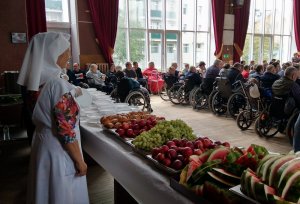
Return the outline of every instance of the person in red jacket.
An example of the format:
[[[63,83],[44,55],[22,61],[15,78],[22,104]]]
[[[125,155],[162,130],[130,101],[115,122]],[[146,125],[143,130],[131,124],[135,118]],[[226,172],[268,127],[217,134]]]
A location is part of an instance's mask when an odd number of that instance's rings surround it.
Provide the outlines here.
[[[143,75],[147,77],[149,77],[155,73],[158,73],[158,71],[155,67],[154,62],[149,62],[148,64],[148,68],[147,68],[143,71]]]
[[[164,81],[161,76],[157,69],[155,67],[154,62],[149,62],[148,67],[148,68],[144,70],[143,74],[148,80],[148,87],[150,92],[154,94],[155,94],[159,93],[162,88],[164,84]]]

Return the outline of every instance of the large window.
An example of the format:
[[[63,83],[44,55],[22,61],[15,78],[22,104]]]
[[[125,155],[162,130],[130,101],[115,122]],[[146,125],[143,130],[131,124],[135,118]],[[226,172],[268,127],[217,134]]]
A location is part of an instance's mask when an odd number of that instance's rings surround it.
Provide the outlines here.
[[[293,4],[293,0],[274,0],[270,1],[264,0],[252,0],[251,2],[249,22],[245,45],[244,50],[243,60],[246,60],[248,62],[251,60],[255,60],[256,63],[260,63],[264,60],[270,61],[273,58],[281,60],[281,62],[285,62],[291,59],[292,51],[293,47],[292,42],[292,33],[293,35],[292,25],[293,21],[292,16]]]
[[[69,6],[69,0],[45,0],[46,17],[47,25],[47,30],[50,31],[63,32],[71,34],[70,33],[70,25]]]
[[[213,61],[214,57],[210,48],[214,49],[210,42],[214,41],[211,31],[212,29],[211,14],[211,7],[210,0],[123,0],[119,2],[119,9],[118,32],[115,46],[114,59],[115,63],[124,67],[125,61],[137,61],[143,69],[146,67],[148,62],[153,61],[158,69],[165,71],[170,66],[172,62],[178,62],[180,69],[185,62],[195,66],[200,60],[209,63]]]

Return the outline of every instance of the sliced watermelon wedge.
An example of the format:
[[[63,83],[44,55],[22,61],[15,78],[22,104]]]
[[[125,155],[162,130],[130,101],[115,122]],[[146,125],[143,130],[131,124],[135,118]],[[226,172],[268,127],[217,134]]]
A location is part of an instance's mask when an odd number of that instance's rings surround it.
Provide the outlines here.
[[[232,183],[238,185],[240,183],[241,177],[235,175],[228,172],[223,169],[219,168],[213,168],[212,171],[214,174],[226,181],[230,183]]]
[[[265,156],[258,164],[258,166],[256,170],[256,174],[258,175],[263,164],[268,160],[276,156],[278,156],[278,154],[269,154]]]
[[[282,157],[281,155],[277,155],[279,156],[275,156],[267,160],[262,166],[259,172],[258,176],[261,177],[262,181],[265,182],[267,181],[268,183],[268,174],[267,174],[270,167],[274,162]]]
[[[219,159],[223,161],[224,161],[226,157],[229,153],[230,152],[230,148],[225,147],[222,147],[215,149],[210,155],[208,159],[207,160],[208,162]]]
[[[286,185],[287,182],[290,177],[296,172],[300,170],[300,158],[296,158],[287,162],[279,168],[277,175],[275,177],[275,184],[274,182],[275,187],[277,187],[280,194],[278,195],[281,195],[281,193]]]
[[[203,163],[205,163],[213,151],[213,149],[210,149],[206,151],[199,156],[199,160]]]
[[[192,162],[191,160],[187,166],[188,166],[187,172],[186,181],[190,178],[195,169],[196,169],[203,164],[202,163],[199,159],[199,162],[194,160],[192,160]]]
[[[287,155],[285,156],[284,156],[273,163],[270,168],[269,167],[270,172],[268,172],[269,176],[269,180],[268,182],[269,186],[271,186],[276,187],[274,186],[273,185],[273,181],[274,183],[275,176],[277,173],[280,167],[286,163],[287,162],[295,158],[297,156],[293,155]]]
[[[300,198],[300,169],[290,177],[286,183],[286,184],[282,191],[281,197],[288,201],[294,202],[298,202]],[[281,189],[279,187],[279,193],[281,193]]]

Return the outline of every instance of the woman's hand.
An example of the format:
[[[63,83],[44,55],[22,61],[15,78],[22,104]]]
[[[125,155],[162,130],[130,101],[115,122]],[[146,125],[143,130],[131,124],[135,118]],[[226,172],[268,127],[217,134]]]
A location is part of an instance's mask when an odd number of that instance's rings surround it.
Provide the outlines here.
[[[75,166],[76,170],[77,171],[76,176],[82,176],[86,175],[87,171],[87,166],[86,164],[83,160],[79,162],[75,162]]]

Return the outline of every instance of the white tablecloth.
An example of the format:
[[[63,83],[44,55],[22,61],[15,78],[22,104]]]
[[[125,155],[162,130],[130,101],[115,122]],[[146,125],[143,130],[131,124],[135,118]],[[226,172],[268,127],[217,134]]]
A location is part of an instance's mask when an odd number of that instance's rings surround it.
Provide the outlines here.
[[[169,182],[169,177],[157,169],[152,163],[136,153],[127,145],[120,141],[113,135],[104,131],[99,127],[92,127],[82,122],[81,127],[82,146],[85,151],[99,164],[115,178],[134,198],[137,202],[145,204],[157,204],[164,203],[181,204],[192,203],[189,200],[171,188]]]

